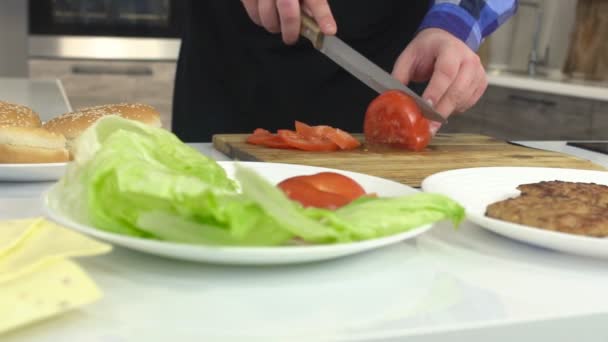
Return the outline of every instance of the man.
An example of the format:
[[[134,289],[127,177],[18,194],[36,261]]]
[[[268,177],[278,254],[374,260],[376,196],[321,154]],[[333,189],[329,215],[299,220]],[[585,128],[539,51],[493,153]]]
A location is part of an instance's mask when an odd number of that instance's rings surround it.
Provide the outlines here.
[[[325,124],[353,132],[361,132],[366,107],[377,94],[312,47],[306,39],[298,39],[300,27],[300,11],[304,10],[313,16],[325,34],[335,34],[375,63],[418,91],[445,117],[468,109],[477,102],[487,87],[485,71],[475,52],[484,38],[516,12],[517,0],[445,0],[425,1],[403,0],[241,0],[190,1],[176,76],[173,113],[173,131],[184,141],[210,141],[212,135],[218,133],[248,133],[259,127],[271,130],[293,127],[294,119],[314,125]],[[434,132],[440,127],[433,124]]]

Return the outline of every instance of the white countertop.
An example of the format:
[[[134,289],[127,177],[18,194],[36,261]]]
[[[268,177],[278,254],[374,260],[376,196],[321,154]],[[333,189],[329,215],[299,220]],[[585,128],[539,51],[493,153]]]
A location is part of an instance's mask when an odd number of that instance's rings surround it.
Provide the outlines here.
[[[79,262],[98,284],[106,295],[101,301],[77,311],[15,332],[4,337],[2,341],[139,341],[250,340],[253,335],[264,341],[285,340],[317,341],[323,339],[393,341],[437,341],[446,340],[491,341],[534,340],[569,341],[576,339],[587,341],[607,341],[608,331],[604,328],[608,318],[608,297],[603,295],[608,285],[608,261],[577,257],[522,244],[489,232],[467,222],[457,231],[442,223],[416,240],[361,255],[323,263],[284,267],[234,267],[207,265],[170,260],[143,254],[118,247],[109,255],[83,259]],[[41,216],[39,196],[51,183],[32,184],[0,184],[0,219]],[[608,156],[564,146],[564,142],[522,142],[535,147],[571,152],[608,166]],[[228,159],[212,149],[211,144],[192,144],[202,152],[222,160]]]
[[[300,341],[336,340],[425,341],[608,341],[608,297],[603,294],[608,285],[608,261],[567,255],[523,244],[494,234],[467,222],[456,231],[446,224],[441,224],[417,239],[373,252],[328,262],[282,267],[230,267],[183,262],[147,255],[117,247],[108,255],[79,259],[79,262],[104,292],[104,299],[82,309],[18,330],[1,338],[2,342],[57,341],[101,342],[136,341]],[[0,183],[0,220],[42,215],[40,196],[52,183]],[[570,153],[608,166],[608,156],[567,146],[563,142],[520,142],[525,145]],[[192,144],[202,152],[218,160],[228,160],[208,144]],[[57,108],[52,112],[61,112],[66,108]]]
[[[498,73],[488,72],[488,81],[490,85],[531,91],[559,95],[583,98],[602,101],[608,101],[608,82],[595,85],[591,82],[586,82],[574,80],[553,80],[546,78],[535,78],[523,75],[504,73]]]

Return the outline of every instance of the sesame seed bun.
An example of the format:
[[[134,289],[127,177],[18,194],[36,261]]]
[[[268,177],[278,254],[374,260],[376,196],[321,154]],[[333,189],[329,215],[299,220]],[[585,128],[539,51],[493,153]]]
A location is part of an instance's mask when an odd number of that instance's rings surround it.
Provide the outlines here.
[[[38,114],[28,107],[21,105],[0,101],[0,126],[9,126],[32,127],[41,127],[41,121]]]
[[[160,115],[153,106],[142,104],[114,104],[83,108],[77,111],[64,114],[54,118],[44,124],[43,128],[55,133],[63,134],[67,140],[68,149],[72,150],[72,144],[74,140],[80,136],[83,132],[100,118],[107,115],[117,115],[127,119],[135,120],[154,127],[162,127]]]
[[[20,127],[2,126],[0,129],[0,163],[41,163],[64,162],[69,161],[69,153],[66,147],[66,141],[63,135],[50,132],[42,128],[36,127]]]

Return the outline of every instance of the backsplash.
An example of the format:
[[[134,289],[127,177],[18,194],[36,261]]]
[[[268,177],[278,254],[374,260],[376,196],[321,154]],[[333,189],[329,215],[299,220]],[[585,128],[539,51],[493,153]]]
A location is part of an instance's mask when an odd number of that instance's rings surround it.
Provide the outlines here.
[[[608,0],[579,0],[576,10],[576,22],[567,60],[564,67],[564,72],[574,77],[578,77],[595,80],[608,80]]]

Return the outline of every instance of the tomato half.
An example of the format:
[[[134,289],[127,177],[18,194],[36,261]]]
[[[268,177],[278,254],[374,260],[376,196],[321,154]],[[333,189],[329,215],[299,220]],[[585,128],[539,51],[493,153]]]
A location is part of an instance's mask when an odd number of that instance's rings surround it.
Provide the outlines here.
[[[325,125],[311,126],[301,122],[297,121],[295,123],[296,132],[306,138],[311,138],[313,137],[323,139],[327,139],[333,142],[344,150],[353,149],[360,146],[360,142],[350,134],[342,130]]]
[[[430,143],[431,135],[428,120],[422,116],[421,110],[412,98],[401,91],[393,90],[384,93],[375,98],[369,105],[365,115],[364,126],[364,133],[367,142],[371,143],[386,144],[406,148],[415,151],[423,150]]]
[[[305,137],[292,130],[278,130],[278,136],[282,138],[285,142],[285,143],[294,148],[307,151],[334,151],[338,149],[338,145],[327,139],[324,139],[312,137]]]
[[[358,198],[365,195],[365,190],[354,180],[346,176],[332,172],[323,172],[315,174],[291,177],[278,184],[278,187],[282,189],[290,199],[300,202],[305,207],[310,206],[331,209],[335,209],[345,205]]]

